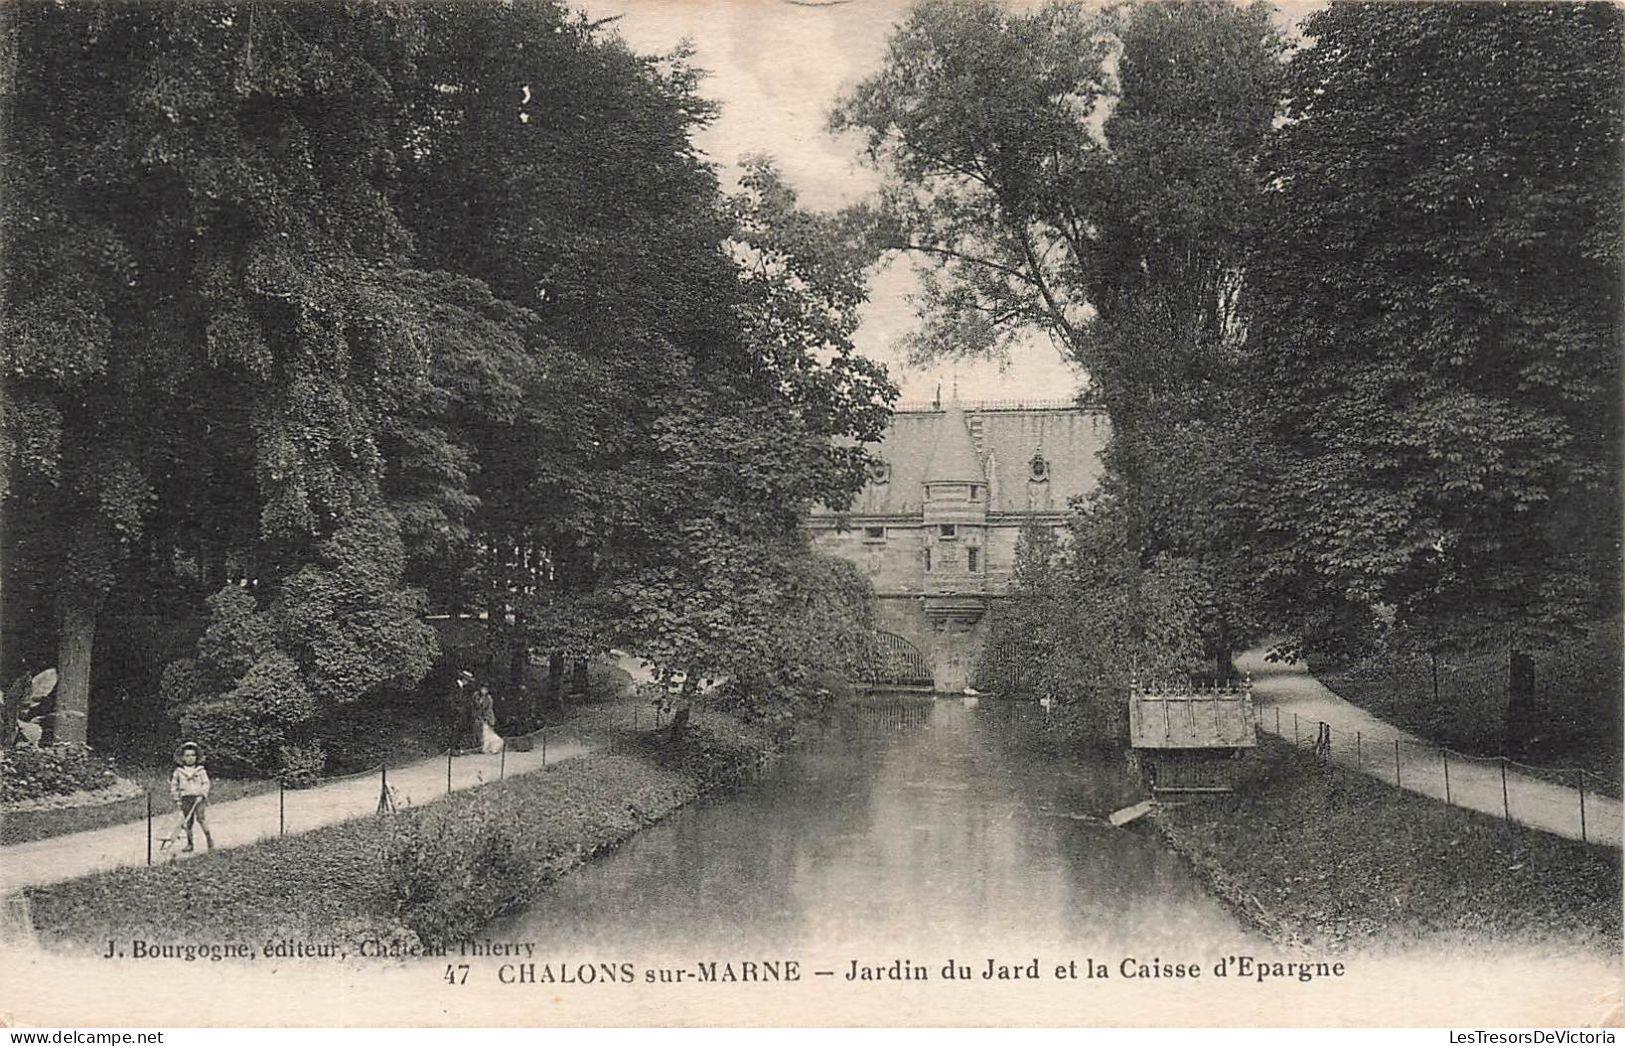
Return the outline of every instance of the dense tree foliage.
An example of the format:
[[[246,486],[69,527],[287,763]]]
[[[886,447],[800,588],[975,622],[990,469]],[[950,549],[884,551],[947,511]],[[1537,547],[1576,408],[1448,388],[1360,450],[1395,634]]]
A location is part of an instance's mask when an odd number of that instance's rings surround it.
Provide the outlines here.
[[[1345,4],[1316,15],[1305,25],[1315,44],[1294,57],[1288,120],[1271,142],[1268,232],[1253,268],[1253,355],[1259,414],[1286,456],[1268,520],[1282,536],[1281,591],[1321,611],[1339,605],[1411,619],[1453,616],[1529,625],[1593,615],[1616,586],[1619,412],[1621,41],[1619,11],[1603,5],[1388,8]]]
[[[1096,16],[1073,4],[1052,4],[1027,14],[992,3],[920,3],[893,39],[884,69],[856,89],[835,113],[835,127],[861,129],[886,180],[885,202],[894,245],[922,262],[923,339],[939,352],[994,352],[1036,330],[1047,333],[1090,377],[1089,399],[1107,410],[1113,427],[1106,480],[1079,523],[1069,562],[1114,591],[1092,595],[1068,585],[1066,598],[1117,600],[1125,642],[1089,634],[1094,615],[1057,606],[1053,652],[1093,645],[1091,677],[1125,679],[1131,661],[1193,670],[1204,657],[1224,660],[1255,629],[1247,506],[1264,475],[1236,463],[1256,461],[1236,382],[1245,334],[1241,279],[1262,192],[1256,160],[1277,108],[1282,42],[1265,6],[1238,8],[1226,3],[1137,4]],[[1175,643],[1186,659],[1165,664],[1160,635],[1125,623],[1158,617],[1143,598],[1175,577],[1200,610],[1198,644]],[[1041,633],[1008,621],[1009,635],[1024,643]]]
[[[585,658],[619,643],[677,670],[714,671],[763,646],[752,629],[777,612],[760,575],[808,570],[796,526],[811,499],[839,504],[855,490],[892,391],[882,372],[850,351],[868,256],[850,223],[803,214],[766,164],[729,201],[690,139],[710,112],[682,55],[646,59],[554,2],[503,5],[306,3],[10,6],[6,12],[3,258],[5,599],[8,662],[61,661],[57,737],[83,739],[93,683],[138,687],[149,707],[160,686],[180,721],[246,763],[302,771],[321,765],[320,723],[336,707],[414,686],[438,655],[425,611],[483,614],[494,653],[520,683],[533,656]],[[116,657],[91,659],[99,623],[113,621]]]
[[[1492,643],[1512,648],[1512,733],[1529,733],[1517,710],[1531,695],[1533,663],[1522,651],[1567,625],[1617,610],[1621,239],[1621,15],[1610,5],[1499,5],[1402,7],[1341,5],[1316,14],[1304,26],[1314,44],[1293,57],[1286,120],[1270,146],[1268,219],[1253,270],[1253,392],[1278,454],[1278,481],[1260,516],[1271,540],[1270,588],[1313,645],[1397,642],[1432,650]]]
[[[5,340],[8,444],[7,522],[20,524],[9,561],[51,595],[51,605],[27,608],[57,619],[61,671],[57,737],[84,738],[96,619],[118,587],[181,583],[205,590],[251,578],[264,604],[291,610],[289,582],[319,546],[361,519],[382,514],[380,438],[387,419],[412,403],[422,383],[425,332],[415,324],[421,301],[401,277],[406,235],[379,192],[388,173],[389,126],[353,116],[388,105],[390,77],[403,75],[405,44],[382,6],[346,12],[320,4],[240,10],[204,4],[130,7],[28,5],[12,9],[5,157]],[[327,578],[329,594],[361,612],[328,627],[420,632],[423,627],[393,599],[374,599],[402,581],[366,542],[349,542],[354,561]]]
[[[1617,608],[1620,278],[1620,13],[1607,5],[1337,5],[1310,16],[1291,55],[1266,5],[1132,3],[1099,16],[1065,3],[1023,13],[992,3],[921,2],[893,38],[884,67],[840,104],[833,124],[861,131],[882,174],[893,245],[925,263],[922,337],[941,351],[993,352],[1037,330],[1088,371],[1088,398],[1108,411],[1114,428],[1101,489],[1078,513],[1071,545],[1045,568],[1020,574],[1006,634],[1065,660],[1062,633],[1116,659],[1071,666],[1090,679],[1112,680],[1128,658],[1155,663],[1153,646],[1190,647],[1154,629],[1153,592],[1182,592],[1182,618],[1222,667],[1231,649],[1272,627],[1315,650],[1510,642],[1515,650],[1560,626]],[[1115,593],[1133,643],[1093,633],[1084,613],[1089,586]],[[1513,690],[1528,689],[1527,659],[1514,652]]]

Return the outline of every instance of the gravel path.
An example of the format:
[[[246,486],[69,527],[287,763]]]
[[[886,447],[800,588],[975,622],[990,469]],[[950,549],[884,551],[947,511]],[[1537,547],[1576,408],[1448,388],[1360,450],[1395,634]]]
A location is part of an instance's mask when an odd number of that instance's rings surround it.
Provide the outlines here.
[[[1251,675],[1255,700],[1264,730],[1309,745],[1317,739],[1321,722],[1331,727],[1329,757],[1335,762],[1394,784],[1405,790],[1510,820],[1553,834],[1618,847],[1623,839],[1621,800],[1585,791],[1583,829],[1581,792],[1506,766],[1505,771],[1498,760],[1444,754],[1440,748],[1381,720],[1329,690],[1300,663],[1270,663],[1261,647],[1237,658],[1237,666]]]
[[[217,848],[243,847],[280,835],[298,833],[376,813],[385,775],[373,770],[306,789],[271,792],[209,806],[208,819]],[[147,864],[149,843],[148,822],[144,819],[0,848],[0,897],[22,887],[53,883],[115,868]],[[592,747],[575,741],[552,741],[527,752],[509,751],[505,756],[474,753],[451,758],[439,756],[387,769],[387,783],[396,806],[423,805],[447,794],[506,776],[530,772],[587,753]],[[178,852],[184,841],[163,849],[159,842],[178,820],[175,808],[168,796],[155,794],[150,844],[153,863],[193,857]],[[198,852],[203,852],[204,840],[201,830],[193,831]]]

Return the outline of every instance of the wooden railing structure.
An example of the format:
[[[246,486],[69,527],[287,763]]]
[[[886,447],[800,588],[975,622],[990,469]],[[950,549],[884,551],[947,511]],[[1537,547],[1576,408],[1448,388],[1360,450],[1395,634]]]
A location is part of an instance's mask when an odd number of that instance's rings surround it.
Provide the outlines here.
[[[1232,771],[1239,755],[1257,745],[1257,720],[1249,678],[1234,683],[1208,686],[1174,685],[1132,681],[1129,696],[1129,730],[1131,747],[1154,792],[1230,792]]]

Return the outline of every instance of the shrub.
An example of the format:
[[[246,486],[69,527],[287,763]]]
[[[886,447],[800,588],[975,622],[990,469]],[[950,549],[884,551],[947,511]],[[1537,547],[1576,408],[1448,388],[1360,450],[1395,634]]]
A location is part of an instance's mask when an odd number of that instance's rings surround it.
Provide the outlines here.
[[[310,774],[318,750],[311,745],[323,716],[387,689],[413,687],[426,673],[438,649],[434,631],[422,622],[422,593],[402,582],[405,553],[394,517],[386,512],[364,512],[350,517],[316,549],[314,559],[281,581],[269,598],[238,584],[229,584],[208,599],[210,619],[197,644],[197,657],[173,662],[164,674],[164,691],[185,733],[208,745],[215,756],[232,763],[296,778]]]
[[[449,705],[442,699],[424,698],[420,695],[386,691],[335,709],[322,722],[320,736],[328,755],[328,771],[339,775],[377,766],[384,759],[403,760],[443,753],[447,743]]]
[[[773,741],[760,729],[744,724],[730,716],[695,711],[681,739],[657,744],[653,751],[656,761],[663,767],[690,775],[706,788],[737,780],[750,773],[773,747]]]
[[[515,827],[503,811],[505,796],[479,788],[464,802],[446,803],[390,819],[385,848],[391,894],[404,923],[424,942],[441,943],[458,939],[493,916],[517,904],[537,876],[538,860],[518,846]]]
[[[587,686],[586,693],[577,697],[581,702],[591,704],[613,702],[633,693],[636,687],[630,674],[616,665],[590,661],[587,671]]]
[[[317,783],[327,763],[327,754],[320,744],[309,743],[302,745],[283,745],[278,748],[279,773],[283,782],[290,786],[305,787]]]
[[[318,546],[316,559],[285,580],[277,604],[278,644],[302,665],[306,686],[328,706],[353,702],[385,687],[411,687],[424,677],[439,651],[436,632],[421,620],[425,603],[422,592],[404,584],[405,550],[396,518],[386,511],[361,511],[347,518],[342,527]]]
[[[1050,714],[1057,733],[1067,739],[1068,744],[1107,749],[1126,747],[1128,739],[1128,694],[1126,688],[1110,686],[1078,686],[1055,700]]]
[[[197,701],[185,707],[180,717],[183,735],[204,745],[211,757],[265,772],[297,775],[311,770],[303,761],[293,766],[283,762],[284,752],[306,761],[310,751],[320,751],[300,744],[303,734],[317,714],[315,703],[302,683],[297,665],[284,654],[272,651],[256,660],[233,689],[216,699]]]
[[[84,746],[64,745],[41,747],[30,744],[19,744],[5,751],[0,761],[0,801],[14,801],[102,788],[114,784],[116,779],[109,760],[96,754]]]

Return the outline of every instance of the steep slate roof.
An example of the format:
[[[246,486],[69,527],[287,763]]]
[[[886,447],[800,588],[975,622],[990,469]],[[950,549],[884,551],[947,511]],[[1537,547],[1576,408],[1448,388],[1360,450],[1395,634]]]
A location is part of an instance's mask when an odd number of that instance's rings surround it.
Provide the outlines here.
[[[929,461],[924,476],[925,483],[958,482],[979,484],[985,482],[985,474],[960,404],[955,400],[949,404],[944,414],[938,419],[929,454]]]
[[[1093,492],[1102,471],[1098,455],[1108,439],[1109,423],[1103,414],[1074,407],[980,409],[973,403],[964,413],[976,457],[989,488],[989,512],[1064,512],[1071,497]],[[846,512],[851,517],[911,515],[922,511],[927,473],[934,466],[933,453],[949,412],[942,410],[897,411],[876,453],[891,469],[888,483],[869,482]],[[1040,451],[1049,468],[1047,482],[1030,483],[1031,460]],[[812,513],[816,517],[833,515],[821,506]]]

